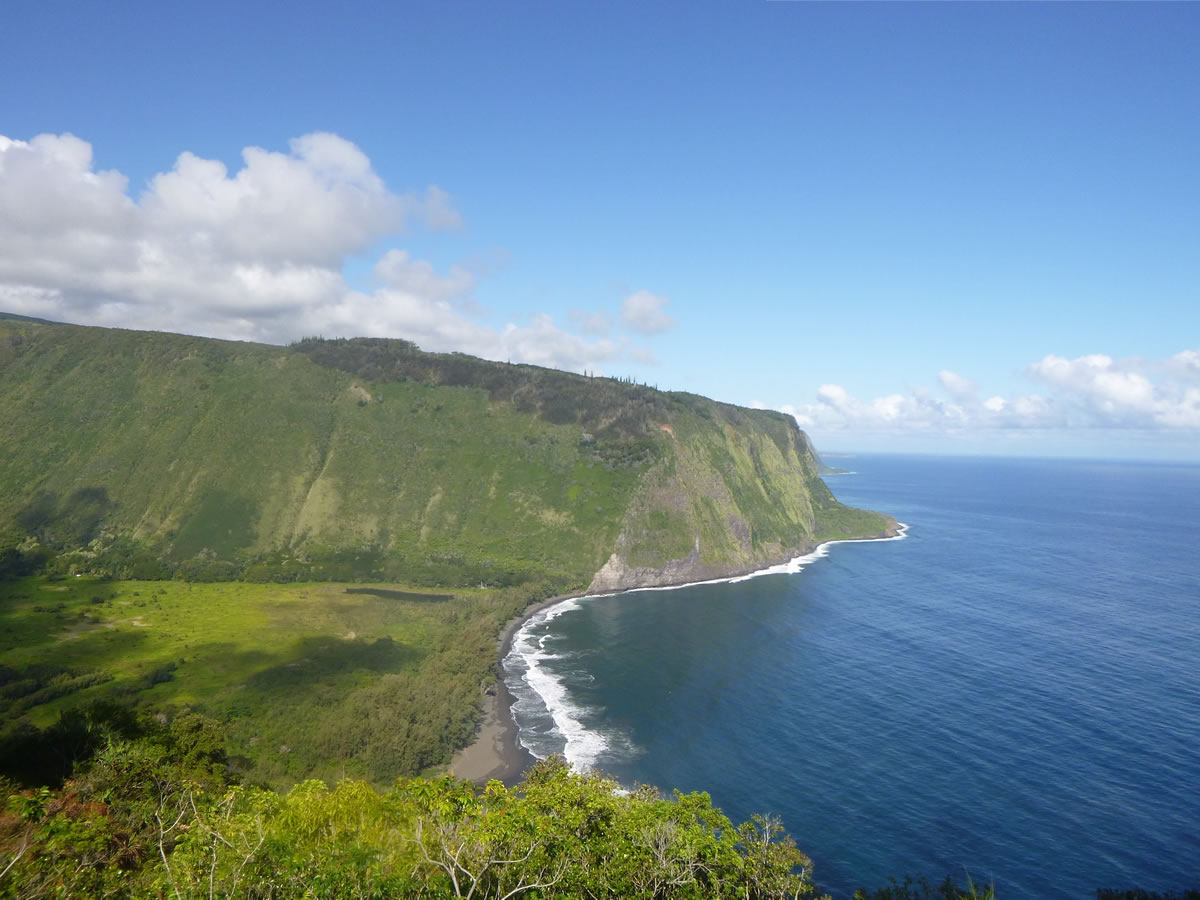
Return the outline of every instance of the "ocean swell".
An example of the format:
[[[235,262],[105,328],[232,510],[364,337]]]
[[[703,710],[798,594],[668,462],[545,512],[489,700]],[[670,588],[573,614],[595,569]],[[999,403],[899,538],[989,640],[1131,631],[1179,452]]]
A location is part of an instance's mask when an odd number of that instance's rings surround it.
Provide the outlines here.
[[[569,672],[569,659],[553,651],[553,635],[547,627],[556,617],[580,608],[581,603],[614,596],[615,592],[586,595],[567,599],[539,611],[524,622],[513,635],[509,651],[501,662],[505,683],[514,698],[511,713],[517,725],[519,743],[534,756],[541,759],[558,752],[577,770],[591,770],[606,759],[632,757],[639,751],[628,736],[616,730],[606,730],[583,721],[600,715],[603,711],[590,709],[572,698],[568,680],[590,680],[591,676],[581,669]],[[890,537],[824,542],[812,551],[783,563],[740,575],[675,585],[648,587],[619,593],[674,590],[700,585],[741,582],[764,575],[797,574],[810,564],[827,556],[832,544],[901,540],[907,536],[908,524],[898,523],[898,533]]]
[[[555,752],[560,753],[577,769],[586,770],[593,768],[611,745],[609,738],[597,729],[586,726],[580,719],[589,711],[572,701],[563,673],[555,673],[548,663],[564,658],[552,651],[553,636],[546,631],[547,624],[562,614],[579,608],[579,603],[586,598],[571,598],[539,611],[522,624],[513,637],[510,650],[502,662],[506,685],[515,699],[510,710],[517,725],[520,744],[535,757],[544,758]]]

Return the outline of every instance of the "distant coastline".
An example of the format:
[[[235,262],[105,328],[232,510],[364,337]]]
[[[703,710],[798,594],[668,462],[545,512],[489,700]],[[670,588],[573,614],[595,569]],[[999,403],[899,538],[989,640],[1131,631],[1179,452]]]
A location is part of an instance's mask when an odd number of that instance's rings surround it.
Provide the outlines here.
[[[482,785],[491,780],[499,780],[509,787],[521,781],[524,773],[539,760],[520,743],[518,729],[512,713],[513,697],[503,679],[503,661],[511,651],[515,634],[535,615],[561,603],[579,599],[594,599],[638,591],[673,590],[710,584],[733,583],[769,574],[795,574],[808,564],[826,556],[828,547],[834,544],[900,540],[906,538],[909,525],[889,519],[888,529],[880,535],[859,538],[837,539],[820,542],[807,552],[796,556],[783,563],[735,573],[719,578],[650,587],[637,587],[615,592],[590,594],[580,593],[554,596],[531,605],[506,625],[498,640],[497,675],[495,688],[484,696],[480,728],[473,742],[455,753],[449,767],[450,774]]]

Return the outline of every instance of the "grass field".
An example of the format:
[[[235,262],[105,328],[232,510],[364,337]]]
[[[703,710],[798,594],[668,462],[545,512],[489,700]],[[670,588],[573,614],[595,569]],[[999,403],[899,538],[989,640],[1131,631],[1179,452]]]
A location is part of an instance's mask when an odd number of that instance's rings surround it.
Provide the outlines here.
[[[414,774],[448,760],[450,751],[472,734],[480,693],[490,680],[499,626],[524,606],[529,596],[517,590],[465,590],[438,594],[394,585],[113,582],[83,577],[54,581],[39,577],[0,584],[0,696],[5,730],[27,723],[45,728],[64,710],[97,699],[123,699],[153,711],[170,712],[191,707],[228,723],[232,751],[245,775],[277,786],[312,776],[355,775],[385,784],[399,774]]]

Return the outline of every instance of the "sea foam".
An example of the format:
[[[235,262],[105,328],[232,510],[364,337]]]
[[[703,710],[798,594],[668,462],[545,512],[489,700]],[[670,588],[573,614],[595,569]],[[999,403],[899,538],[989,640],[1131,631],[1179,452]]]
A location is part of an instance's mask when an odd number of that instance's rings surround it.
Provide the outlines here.
[[[549,661],[562,658],[548,648],[553,636],[540,631],[543,626],[564,613],[577,609],[582,598],[571,598],[540,611],[529,618],[514,634],[510,651],[502,662],[510,690],[516,699],[512,711],[522,746],[539,759],[554,751],[551,746],[561,742],[561,753],[576,769],[590,770],[610,746],[610,742],[604,734],[583,724],[579,718],[588,711],[570,699],[565,681],[544,664]],[[550,717],[549,741],[537,739],[528,725],[520,720],[526,718]]]
[[[581,718],[592,711],[572,700],[563,676],[552,671],[544,663],[564,658],[549,649],[553,637],[542,628],[562,614],[578,609],[581,603],[614,596],[614,592],[569,598],[535,613],[515,631],[509,652],[502,662],[506,683],[515,699],[511,710],[522,746],[538,759],[559,751],[576,770],[592,770],[603,757],[616,753],[624,757],[636,755],[637,749],[627,735],[606,733],[584,724]],[[893,537],[824,542],[812,551],[785,562],[741,575],[667,586],[640,588],[629,592],[674,590],[701,585],[742,582],[760,576],[780,574],[797,574],[807,566],[827,556],[832,544],[901,540],[907,536],[908,524],[898,523],[898,533]],[[547,730],[535,729],[530,723],[542,718]]]

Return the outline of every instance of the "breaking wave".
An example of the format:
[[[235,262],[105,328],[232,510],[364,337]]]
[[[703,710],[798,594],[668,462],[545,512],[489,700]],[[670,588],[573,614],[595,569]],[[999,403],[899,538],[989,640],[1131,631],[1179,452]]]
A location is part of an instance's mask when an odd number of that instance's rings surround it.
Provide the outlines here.
[[[614,595],[609,593],[567,599],[534,613],[514,633],[509,651],[502,662],[505,683],[513,697],[511,711],[518,728],[518,738],[522,746],[540,760],[559,752],[576,770],[590,770],[605,762],[631,759],[640,753],[630,737],[617,729],[602,727],[599,723],[604,711],[584,705],[572,691],[572,686],[589,683],[593,678],[584,668],[585,661],[580,654],[559,653],[554,650],[555,637],[550,623],[563,614],[579,609],[581,604]],[[827,556],[830,545],[863,541],[828,541],[810,552],[783,563],[742,575],[661,587],[641,588],[637,591],[673,590],[707,584],[734,583],[765,575],[798,573],[812,563]],[[908,525],[899,522],[898,534],[892,537],[867,539],[873,541],[899,540],[906,537]]]

